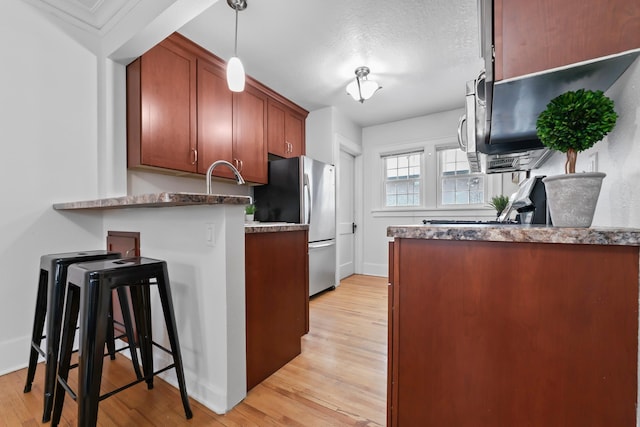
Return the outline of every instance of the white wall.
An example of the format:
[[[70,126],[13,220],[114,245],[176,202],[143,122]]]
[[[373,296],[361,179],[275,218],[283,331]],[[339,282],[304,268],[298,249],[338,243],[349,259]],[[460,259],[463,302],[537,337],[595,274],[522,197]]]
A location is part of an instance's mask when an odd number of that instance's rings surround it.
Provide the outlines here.
[[[381,191],[380,180],[380,153],[418,145],[425,147],[426,168],[437,168],[436,147],[442,145],[457,144],[457,121],[464,110],[458,109],[401,121],[369,127],[363,129],[364,165],[364,213],[363,274],[386,276],[388,265],[388,240],[385,229],[391,225],[421,224],[422,219],[428,218],[488,220],[495,219],[495,211],[488,206],[482,209],[439,209],[434,205],[423,209],[407,210],[399,212],[380,210]],[[490,192],[510,194],[516,189],[510,182],[511,174],[490,175]],[[429,182],[427,191],[436,192],[437,182]]]
[[[94,198],[97,190],[97,86],[96,57],[48,22],[29,5],[20,0],[5,0],[0,3],[0,49],[3,59],[0,69],[0,182],[0,198],[3,208],[0,212],[0,270],[3,276],[0,285],[0,374],[26,366],[35,302],[40,255],[83,249],[103,248],[105,244],[100,221],[93,219],[72,220],[74,216],[63,216],[51,208],[52,202]]]
[[[598,166],[596,170],[606,173],[593,222],[593,226],[607,226],[640,228],[640,193],[638,185],[640,181],[640,168],[637,163],[640,158],[640,60],[637,60],[606,93],[614,102],[619,117],[615,127],[611,133],[589,150],[579,153],[576,168],[577,172],[589,170],[590,157],[596,152]],[[536,171],[536,175],[555,175],[564,173],[565,154],[556,153],[543,167]]]

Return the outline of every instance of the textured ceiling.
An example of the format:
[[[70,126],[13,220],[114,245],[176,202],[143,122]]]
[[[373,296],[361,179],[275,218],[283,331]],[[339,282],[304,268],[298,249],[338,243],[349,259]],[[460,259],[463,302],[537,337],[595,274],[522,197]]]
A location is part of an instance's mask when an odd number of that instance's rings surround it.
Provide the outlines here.
[[[465,82],[476,77],[480,70],[477,0],[248,0],[248,8],[239,13],[238,52],[248,74],[310,111],[329,106],[333,106],[360,126],[369,126],[463,107]],[[94,37],[102,37],[139,4],[150,0],[24,0],[46,9]],[[167,33],[176,30],[226,60],[233,54],[234,13],[225,0],[220,0],[181,28],[166,27]],[[362,105],[346,95],[345,87],[355,77],[354,72],[358,66],[368,66],[371,70],[370,79],[378,81],[383,88]],[[164,4],[180,4],[181,8],[196,7],[197,0],[163,0]]]
[[[479,43],[476,0],[312,0],[293,2],[289,0],[247,0],[248,8],[239,13],[239,28],[238,55],[243,61],[247,73],[309,110],[333,105],[362,127],[463,107],[465,82],[478,74],[482,65],[479,55]],[[228,59],[233,54],[234,13],[225,0],[221,0],[181,29],[181,33],[224,59]],[[354,76],[355,69],[364,64],[371,69],[370,79],[378,81],[383,88],[362,105],[346,95],[345,87]]]

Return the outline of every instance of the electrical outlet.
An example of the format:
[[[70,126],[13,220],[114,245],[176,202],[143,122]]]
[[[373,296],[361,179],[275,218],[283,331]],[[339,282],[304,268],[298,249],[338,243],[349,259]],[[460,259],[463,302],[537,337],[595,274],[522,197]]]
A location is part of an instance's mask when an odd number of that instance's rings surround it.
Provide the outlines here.
[[[589,159],[588,172],[598,172],[598,153],[596,152],[589,156]]]
[[[206,223],[205,226],[205,237],[206,245],[210,247],[214,247],[215,245],[215,224],[213,223]]]

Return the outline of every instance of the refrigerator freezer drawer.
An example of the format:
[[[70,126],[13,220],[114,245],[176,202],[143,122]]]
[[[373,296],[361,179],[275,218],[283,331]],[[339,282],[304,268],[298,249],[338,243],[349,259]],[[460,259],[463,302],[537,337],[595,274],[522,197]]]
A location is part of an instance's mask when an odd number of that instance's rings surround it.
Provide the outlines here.
[[[335,287],[336,265],[336,247],[335,240],[330,240],[326,241],[309,243],[308,251],[309,253],[309,294],[312,296],[326,289]]]

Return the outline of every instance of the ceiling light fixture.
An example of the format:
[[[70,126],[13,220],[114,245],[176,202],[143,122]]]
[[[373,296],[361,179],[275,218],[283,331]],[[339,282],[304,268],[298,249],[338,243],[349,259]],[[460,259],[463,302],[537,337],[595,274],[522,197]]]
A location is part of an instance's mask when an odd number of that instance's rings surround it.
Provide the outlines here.
[[[235,32],[234,55],[227,63],[227,81],[229,89],[234,92],[241,92],[244,90],[245,82],[245,73],[243,65],[239,58],[237,56],[238,12],[246,9],[247,5],[246,0],[227,0],[228,5],[235,10]]]
[[[367,76],[370,72],[370,68],[363,66],[355,69],[356,79],[347,85],[346,90],[348,94],[352,96],[353,99],[362,103],[373,96],[376,91],[381,88],[376,81],[368,80]]]

